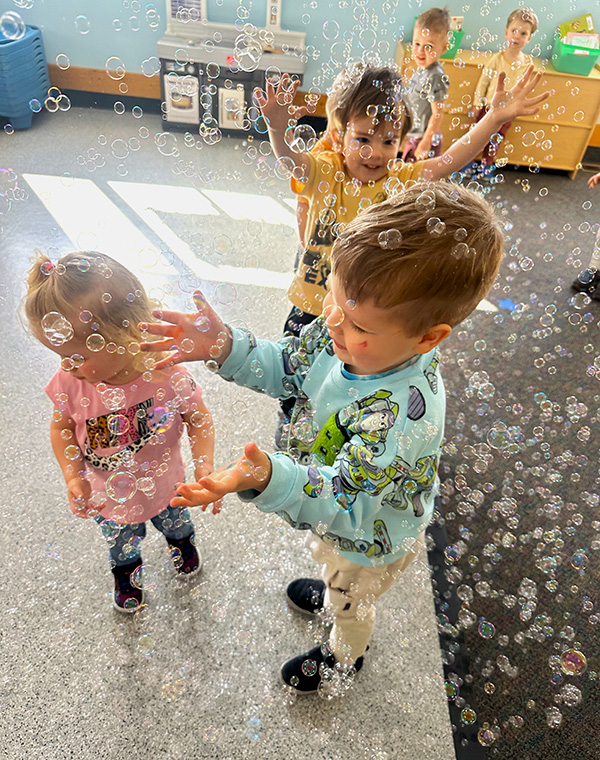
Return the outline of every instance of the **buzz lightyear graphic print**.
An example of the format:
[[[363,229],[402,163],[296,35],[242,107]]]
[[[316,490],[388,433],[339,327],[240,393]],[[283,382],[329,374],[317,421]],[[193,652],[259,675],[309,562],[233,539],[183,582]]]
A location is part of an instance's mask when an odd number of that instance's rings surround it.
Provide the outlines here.
[[[271,454],[272,478],[262,494],[243,495],[263,511],[276,513],[295,529],[312,531],[353,562],[366,565],[392,562],[410,549],[431,518],[438,480],[437,473],[444,426],[445,397],[437,350],[413,357],[401,366],[380,375],[361,376],[351,375],[335,354],[322,317],[304,328],[299,338],[290,336],[277,343],[258,341],[244,331],[235,329],[233,351],[219,371],[226,378],[280,398],[293,394],[297,399],[291,418],[287,452]]]

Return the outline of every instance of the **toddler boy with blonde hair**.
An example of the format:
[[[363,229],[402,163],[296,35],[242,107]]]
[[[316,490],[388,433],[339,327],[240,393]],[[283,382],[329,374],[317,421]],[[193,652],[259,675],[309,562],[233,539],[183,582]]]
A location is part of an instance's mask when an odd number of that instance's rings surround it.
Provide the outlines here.
[[[284,683],[301,693],[310,693],[335,683],[342,692],[362,666],[374,625],[376,601],[411,563],[422,545],[425,528],[431,519],[438,485],[437,471],[444,429],[445,399],[437,346],[468,316],[491,287],[499,267],[504,239],[492,208],[477,194],[451,183],[415,183],[361,213],[340,232],[332,249],[332,272],[323,315],[302,330],[300,337],[289,336],[276,343],[256,339],[248,330],[228,328],[199,293],[195,296],[199,314],[157,313],[167,324],[146,326],[149,332],[166,338],[142,345],[143,350],[171,350],[184,341],[189,345],[157,363],[158,368],[172,362],[202,360],[225,379],[279,398],[295,396],[288,453],[266,454],[253,443],[247,444],[242,458],[194,484],[180,484],[172,506],[207,505],[234,491],[265,513],[275,513],[295,529],[308,531],[307,546],[322,569],[322,580],[298,578],[286,588],[289,606],[311,615],[327,608],[334,624],[326,642],[285,662],[280,672]],[[310,464],[298,462],[298,451],[310,454]]]

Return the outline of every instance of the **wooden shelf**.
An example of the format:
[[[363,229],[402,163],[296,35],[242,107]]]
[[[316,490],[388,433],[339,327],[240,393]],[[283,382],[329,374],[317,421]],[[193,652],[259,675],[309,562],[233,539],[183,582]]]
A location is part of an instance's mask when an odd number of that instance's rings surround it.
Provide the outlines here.
[[[539,60],[534,63],[543,70],[543,76],[534,93],[550,90],[552,94],[542,105],[542,110],[533,117],[520,117],[514,121],[498,151],[498,158],[504,158],[512,165],[538,165],[542,168],[551,168],[569,171],[573,179],[596,127],[600,113],[600,72],[595,68],[588,77],[558,72],[550,65],[543,66]],[[488,56],[461,49],[453,61],[443,61],[444,69],[449,78],[449,93],[442,126],[443,141],[446,146],[464,134],[474,123],[476,110],[471,104],[478,80]],[[544,137],[530,145],[523,145],[523,134],[540,131],[544,131]],[[552,145],[542,147],[542,143],[549,140]]]

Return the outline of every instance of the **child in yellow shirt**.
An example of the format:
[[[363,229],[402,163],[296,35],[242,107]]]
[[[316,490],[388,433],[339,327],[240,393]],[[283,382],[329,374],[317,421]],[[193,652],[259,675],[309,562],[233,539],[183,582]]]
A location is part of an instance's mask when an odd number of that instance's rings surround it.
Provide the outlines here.
[[[479,110],[476,118],[478,122],[487,112],[495,91],[497,78],[502,71],[505,76],[505,86],[510,87],[533,63],[532,57],[522,51],[537,29],[538,25],[538,18],[532,8],[521,8],[514,11],[509,15],[505,30],[506,43],[503,49],[489,58],[483,70],[476,88],[473,100],[474,105]],[[482,164],[484,168],[494,164],[499,144],[508,132],[512,122],[506,121],[498,130],[495,136],[485,147],[482,154]]]

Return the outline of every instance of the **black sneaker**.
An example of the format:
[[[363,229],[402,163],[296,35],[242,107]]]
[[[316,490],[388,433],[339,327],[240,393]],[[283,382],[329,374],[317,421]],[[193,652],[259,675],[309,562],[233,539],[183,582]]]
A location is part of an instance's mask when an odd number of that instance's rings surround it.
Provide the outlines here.
[[[140,586],[139,577],[136,572],[141,566],[143,562],[139,559],[134,562],[126,565],[118,565],[111,569],[115,579],[114,602],[114,608],[121,612],[132,613],[136,612],[143,604],[143,592]]]
[[[346,692],[354,677],[362,669],[364,657],[359,657],[353,665],[346,666],[337,662],[326,641],[312,650],[293,658],[284,663],[281,669],[281,677],[284,683],[299,693],[306,694],[317,692],[322,684],[330,684],[334,686],[335,694],[340,696]]]
[[[286,590],[287,601],[289,606],[296,610],[304,613],[313,615],[318,613],[322,610],[324,605],[325,583],[321,580],[305,578],[300,578],[290,582]]]
[[[194,535],[193,533],[188,537],[181,539],[168,538],[167,540],[171,553],[172,560],[180,576],[192,577],[198,574],[202,567],[202,559],[194,543]]]
[[[572,288],[577,291],[585,293],[595,300],[600,300],[600,271],[592,269],[584,269],[572,283]]]

